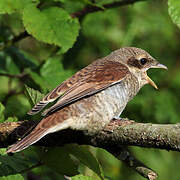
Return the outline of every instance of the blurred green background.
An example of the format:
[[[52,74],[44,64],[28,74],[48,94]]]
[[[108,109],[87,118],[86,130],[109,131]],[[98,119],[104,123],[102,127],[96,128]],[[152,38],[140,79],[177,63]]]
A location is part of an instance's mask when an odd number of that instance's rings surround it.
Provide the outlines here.
[[[57,47],[40,42],[30,36],[25,35],[14,41],[13,39],[25,31],[19,14],[17,13],[0,15],[0,93],[0,101],[3,105],[0,110],[5,115],[0,117],[1,122],[9,120],[23,120],[27,118],[26,112],[32,108],[24,92],[24,84],[40,91],[46,93],[77,71],[90,63],[96,59],[107,55],[114,50],[127,46],[135,46],[146,50],[160,62],[168,67],[168,71],[161,70],[157,69],[149,70],[148,73],[158,86],[160,90],[154,90],[151,86],[147,85],[141,89],[139,93],[128,105],[123,113],[122,117],[127,117],[139,122],[166,123],[178,123],[180,120],[180,55],[180,30],[172,21],[168,13],[168,6],[166,1],[147,1],[112,9],[108,9],[103,12],[97,12],[87,15],[80,21],[81,27],[77,40],[73,47],[63,54],[57,51]],[[131,149],[136,156],[149,167],[155,170],[159,175],[158,179],[165,180],[180,180],[180,157],[179,153],[169,151],[131,147]],[[90,147],[91,150],[100,162],[103,168],[103,172],[108,179],[119,180],[119,179],[136,180],[145,179],[127,167],[109,154],[103,150]],[[31,173],[42,179],[64,179],[55,171],[57,170],[42,166],[31,170]],[[72,1],[68,1],[62,5],[69,13],[74,12],[84,7],[83,1],[78,1],[75,3]],[[87,168],[79,167],[84,174],[93,176],[93,172]],[[49,5],[48,2],[44,6]]]

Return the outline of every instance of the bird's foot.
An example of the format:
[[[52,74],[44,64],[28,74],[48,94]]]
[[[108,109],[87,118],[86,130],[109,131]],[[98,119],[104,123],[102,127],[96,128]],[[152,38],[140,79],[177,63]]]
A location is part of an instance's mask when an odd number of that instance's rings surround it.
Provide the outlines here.
[[[110,121],[115,120],[121,120],[124,119],[119,116],[114,116],[112,120]]]
[[[106,127],[105,127],[104,131],[111,132],[111,133],[120,126],[123,126],[134,123],[135,121],[127,119],[127,118],[114,117]]]

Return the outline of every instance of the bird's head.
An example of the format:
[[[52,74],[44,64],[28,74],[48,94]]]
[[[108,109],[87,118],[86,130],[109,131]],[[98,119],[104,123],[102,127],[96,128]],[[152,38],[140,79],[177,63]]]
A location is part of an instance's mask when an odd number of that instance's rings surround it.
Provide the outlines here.
[[[146,51],[139,48],[131,47],[124,47],[126,48],[122,48],[116,51],[115,52],[117,56],[119,56],[120,57],[116,59],[118,59],[122,62],[128,67],[130,72],[138,78],[141,87],[144,85],[149,83],[151,85],[155,88],[157,89],[157,87],[155,83],[150,78],[147,74],[147,70],[151,68],[160,68],[167,69],[167,67],[165,65],[161,64],[148,53]],[[123,57],[122,55],[123,53]]]

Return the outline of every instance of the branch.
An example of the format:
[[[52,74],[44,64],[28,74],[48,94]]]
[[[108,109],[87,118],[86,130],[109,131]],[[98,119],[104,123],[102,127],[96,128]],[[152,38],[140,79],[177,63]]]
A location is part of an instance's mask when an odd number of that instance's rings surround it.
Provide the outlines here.
[[[0,51],[1,51],[13,45],[17,42],[18,42],[23,39],[29,36],[27,32],[25,31],[21,33],[17,36],[14,36],[11,40],[5,41],[4,44],[0,45]]]
[[[107,147],[120,145],[127,146],[138,146],[143,147],[163,149],[175,151],[180,151],[180,124],[162,124],[140,123],[135,122],[131,123],[122,123],[122,125],[114,126],[111,132],[105,130],[101,131],[97,134],[93,135],[88,134],[82,131],[77,131],[69,129],[61,131],[56,133],[50,134],[37,143],[38,145],[49,146],[61,146],[68,143],[86,144],[104,148]],[[11,144],[15,142],[20,137],[31,127],[33,127],[36,123],[36,121],[21,121],[17,122],[9,122],[0,124],[0,147],[6,147]]]
[[[76,18],[81,18],[85,16],[87,14],[99,11],[103,11],[110,8],[116,8],[122,6],[133,4],[140,1],[146,1],[144,0],[122,0],[122,1],[110,3],[102,5],[102,7],[94,6],[91,5],[90,7],[90,5],[81,10],[77,12],[72,13],[71,16],[71,17]]]
[[[11,78],[19,78],[19,79],[23,78],[28,74],[25,73],[15,74],[1,73],[0,72],[0,76],[5,76]]]
[[[109,127],[101,131],[97,134],[91,135],[86,132],[68,129],[51,134],[46,136],[36,143],[36,145],[47,146],[47,147],[54,146],[61,146],[65,144],[74,143],[86,145],[90,145],[102,148],[108,151],[120,160],[124,162],[130,167],[146,178],[150,180],[156,180],[157,175],[154,171],[146,166],[141,162],[134,157],[126,148],[126,146],[135,146],[164,149],[176,151],[180,151],[180,124],[168,124],[164,125],[160,124],[140,123],[133,122],[128,120],[113,120],[110,124],[111,129]],[[17,122],[9,122],[0,124],[0,147],[6,147],[14,143],[25,134],[27,134],[37,123],[37,121],[21,121]]]
[[[153,171],[153,170],[149,168],[141,162],[134,157],[130,151],[124,147],[116,148],[118,147],[109,147],[105,149],[110,152],[112,154],[118,159],[122,161],[128,166],[137,172],[144,177],[150,180],[154,180],[158,177],[157,173]]]

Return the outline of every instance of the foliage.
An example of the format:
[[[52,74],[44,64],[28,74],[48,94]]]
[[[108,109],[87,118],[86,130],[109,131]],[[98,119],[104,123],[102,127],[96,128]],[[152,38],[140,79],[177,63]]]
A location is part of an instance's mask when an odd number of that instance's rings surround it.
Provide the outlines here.
[[[168,8],[169,12],[169,13],[174,23],[178,25],[179,28],[180,26],[180,2],[175,0],[169,0],[168,2],[169,10]]]
[[[0,122],[23,120],[27,117],[26,112],[45,94],[93,60],[108,54],[113,50],[125,46],[134,46],[142,48],[149,52],[161,62],[169,67],[169,72],[158,70],[150,71],[150,75],[159,86],[160,91],[155,91],[149,86],[145,86],[134,100],[129,103],[122,116],[139,121],[159,123],[178,123],[180,115],[179,109],[180,103],[180,80],[179,63],[180,55],[179,51],[180,41],[180,2],[176,0],[168,0],[168,8],[165,1],[148,1],[134,4],[133,6],[127,6],[111,9],[103,8],[103,4],[117,2],[117,0],[100,1],[82,0],[72,1],[74,0],[48,0],[44,1],[40,0],[1,0],[0,5],[0,99]],[[5,152],[5,148],[0,150],[1,157],[0,162],[0,179],[26,179],[30,174],[45,179],[63,179],[65,175],[73,180],[110,179],[143,179],[128,169],[110,154],[104,150],[87,146],[67,145],[63,147],[49,148],[31,147],[24,151],[9,157]],[[176,168],[180,166],[179,156],[176,153],[154,150],[134,148],[131,150],[153,169],[156,169],[162,179],[180,179],[180,173]],[[77,12],[88,6],[99,8],[103,11],[86,14],[80,17]]]
[[[75,41],[78,34],[79,28],[79,24],[77,20],[78,19],[72,19],[68,13],[64,10],[60,8],[56,7],[50,7],[46,9],[41,11],[33,4],[33,5],[26,6],[23,11],[23,23],[28,33],[31,34],[37,39],[46,43],[53,44],[62,47],[62,52],[66,52],[69,48],[71,48]]]

